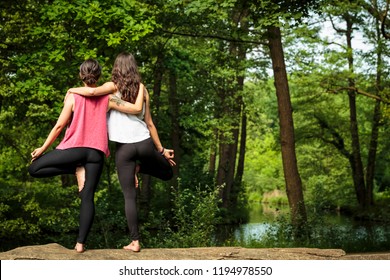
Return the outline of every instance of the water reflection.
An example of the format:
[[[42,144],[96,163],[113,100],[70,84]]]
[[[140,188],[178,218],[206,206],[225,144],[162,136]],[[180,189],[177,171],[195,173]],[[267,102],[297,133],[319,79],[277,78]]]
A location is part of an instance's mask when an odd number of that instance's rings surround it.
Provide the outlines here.
[[[292,244],[290,236],[283,233],[285,225],[281,224],[278,219],[284,214],[288,214],[286,207],[272,207],[260,204],[254,206],[250,214],[250,220],[248,223],[234,226],[225,226],[220,228],[217,238],[219,244],[247,246],[254,243],[258,245],[265,241],[265,247],[307,246],[321,248],[339,248],[349,252],[363,252],[386,251],[390,251],[390,225],[385,223],[377,223],[359,220],[355,220],[351,217],[333,213],[322,216],[319,220],[312,221],[311,226],[310,235],[305,244]],[[271,239],[273,243],[269,243]],[[271,234],[272,238],[269,238]]]
[[[261,240],[266,234],[266,233],[270,231],[272,227],[272,225],[268,223],[247,223],[249,224],[244,224],[239,226],[238,228],[234,230],[234,239],[237,240],[243,241],[246,243],[250,242],[252,240]]]

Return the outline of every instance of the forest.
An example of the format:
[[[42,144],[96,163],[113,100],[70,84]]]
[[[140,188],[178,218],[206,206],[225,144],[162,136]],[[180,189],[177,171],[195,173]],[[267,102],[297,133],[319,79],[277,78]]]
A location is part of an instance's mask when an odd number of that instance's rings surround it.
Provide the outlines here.
[[[135,55],[144,83],[150,92],[152,115],[163,145],[175,151],[174,179],[166,182],[145,175],[141,176],[137,197],[143,247],[192,247],[233,245],[219,243],[214,239],[220,226],[247,223],[251,204],[265,202],[275,205],[286,205],[289,211],[279,222],[283,231],[263,242],[234,245],[259,247],[282,246],[318,246],[316,225],[326,222],[320,218],[327,212],[334,212],[377,223],[390,224],[390,189],[389,92],[390,32],[389,0],[92,0],[16,0],[0,2],[0,241],[0,252],[21,246],[56,242],[71,247],[77,235],[80,200],[74,175],[66,175],[42,179],[32,178],[27,172],[33,150],[42,145],[61,112],[65,95],[69,88],[80,86],[79,66],[86,59],[95,57],[103,67],[102,83],[110,80],[113,62],[117,54],[126,51]],[[88,244],[90,248],[119,248],[128,242],[123,196],[116,173],[114,155],[105,160],[104,171],[95,195],[96,213]],[[284,195],[266,199],[266,195],[276,191]],[[390,250],[390,240],[381,248]],[[115,150],[115,145],[110,143],[111,155]],[[285,242],[277,244],[278,238],[283,238]]]

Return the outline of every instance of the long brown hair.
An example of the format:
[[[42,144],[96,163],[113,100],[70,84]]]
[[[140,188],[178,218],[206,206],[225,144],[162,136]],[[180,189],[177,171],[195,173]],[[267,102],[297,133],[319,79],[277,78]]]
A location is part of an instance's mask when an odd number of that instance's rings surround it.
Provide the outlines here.
[[[117,87],[122,96],[122,99],[129,102],[134,103],[137,97],[141,79],[138,69],[136,61],[133,55],[127,52],[123,52],[118,55],[115,60],[112,72],[112,81]]]

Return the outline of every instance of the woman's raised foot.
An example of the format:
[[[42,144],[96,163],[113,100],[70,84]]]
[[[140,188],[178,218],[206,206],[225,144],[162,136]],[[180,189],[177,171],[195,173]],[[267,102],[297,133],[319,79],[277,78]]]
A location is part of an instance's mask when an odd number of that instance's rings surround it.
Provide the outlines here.
[[[79,193],[83,190],[85,183],[85,168],[84,166],[80,166],[76,168],[76,173],[75,173],[77,180]]]

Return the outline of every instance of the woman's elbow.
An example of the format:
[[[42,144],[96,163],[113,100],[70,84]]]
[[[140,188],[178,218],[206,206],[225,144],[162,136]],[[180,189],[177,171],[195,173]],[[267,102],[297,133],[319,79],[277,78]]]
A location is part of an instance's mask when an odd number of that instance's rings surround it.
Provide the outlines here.
[[[58,123],[54,126],[54,130],[57,132],[60,132],[65,128],[66,124],[67,123]]]
[[[137,114],[135,115],[141,114],[143,110],[142,111],[142,107],[141,109],[135,109],[133,110],[133,114]]]
[[[89,89],[88,95],[92,96],[96,96],[97,95],[96,92],[96,88],[89,88],[88,91]]]
[[[153,122],[151,123],[146,122],[147,126],[149,130],[155,129],[154,123]]]
[[[139,109],[132,108],[128,106],[123,107],[124,106],[120,107],[115,108],[115,107],[113,108],[121,112],[126,114],[137,115],[141,113],[143,111],[141,110],[137,110]]]

